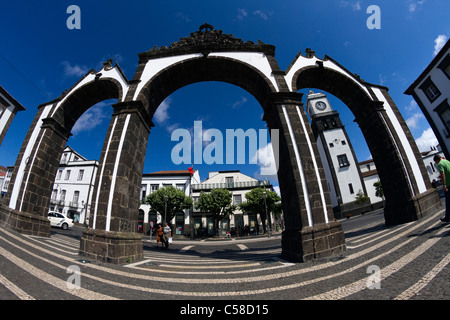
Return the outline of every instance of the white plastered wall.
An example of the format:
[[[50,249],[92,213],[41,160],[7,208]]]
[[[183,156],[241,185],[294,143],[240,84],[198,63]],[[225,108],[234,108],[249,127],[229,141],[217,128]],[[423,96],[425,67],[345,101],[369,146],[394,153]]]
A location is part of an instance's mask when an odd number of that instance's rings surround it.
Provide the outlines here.
[[[106,69],[104,68],[97,73],[97,74],[101,73],[101,76],[97,80],[106,79],[113,79],[117,81],[120,85],[122,89],[122,96],[117,100],[120,102],[124,101],[129,88],[127,81],[115,66],[114,68]],[[60,101],[58,103],[55,109],[50,116],[53,116],[65,101],[75,92],[82,87],[86,85],[91,82],[96,81],[96,76],[97,75],[93,73],[87,75]]]
[[[203,53],[196,53],[194,54],[189,54],[177,56],[154,59],[150,59],[146,64],[142,73],[138,86],[134,95],[133,100],[136,100],[142,90],[149,81],[156,75],[164,69],[183,61],[194,59],[199,59],[203,58]],[[250,65],[262,73],[266,78],[270,80],[274,87],[279,91],[275,78],[272,73],[272,70],[267,58],[263,53],[251,52],[213,52],[208,54],[208,57],[220,57],[240,61]]]

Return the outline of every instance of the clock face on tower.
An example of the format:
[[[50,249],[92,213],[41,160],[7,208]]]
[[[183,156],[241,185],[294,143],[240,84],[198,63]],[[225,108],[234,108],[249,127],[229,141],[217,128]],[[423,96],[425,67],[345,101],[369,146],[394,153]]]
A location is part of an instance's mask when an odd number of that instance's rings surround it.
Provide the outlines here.
[[[315,106],[318,110],[322,111],[326,109],[326,104],[324,102],[320,101],[316,103]]]

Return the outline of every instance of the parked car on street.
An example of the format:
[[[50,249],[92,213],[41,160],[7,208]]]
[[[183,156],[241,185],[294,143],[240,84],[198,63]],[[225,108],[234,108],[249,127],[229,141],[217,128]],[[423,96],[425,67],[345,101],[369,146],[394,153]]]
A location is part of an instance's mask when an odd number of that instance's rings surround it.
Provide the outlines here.
[[[59,227],[63,229],[63,230],[67,230],[68,228],[72,228],[74,225],[73,220],[58,212],[49,212],[48,214],[48,218],[52,227]]]

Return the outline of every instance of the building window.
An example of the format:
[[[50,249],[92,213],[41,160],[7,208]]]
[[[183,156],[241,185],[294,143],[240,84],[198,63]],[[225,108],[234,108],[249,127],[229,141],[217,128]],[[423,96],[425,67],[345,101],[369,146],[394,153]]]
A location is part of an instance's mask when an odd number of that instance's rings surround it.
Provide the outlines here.
[[[76,206],[78,204],[79,200],[80,191],[75,191],[74,194],[73,198],[73,202]]]
[[[350,183],[349,185],[348,183],[349,189],[350,194],[354,194],[354,190],[352,184]]]
[[[155,192],[159,189],[159,185],[157,184],[152,184],[151,187],[151,193]]]
[[[66,171],[65,180],[69,180],[70,178],[71,170],[68,170]]]
[[[331,118],[330,121],[332,127],[336,127],[337,125],[336,120],[333,118]]]
[[[448,101],[448,99],[444,101],[436,108],[434,110],[439,116],[445,128],[444,128],[443,132],[446,137],[450,137],[450,107]]]
[[[80,170],[79,173],[78,177],[78,181],[82,181],[83,179],[84,174],[84,170]]]
[[[62,190],[61,193],[61,198],[60,199],[62,203],[64,203],[66,195],[66,190]]]
[[[450,81],[450,54],[447,54],[447,55],[443,60],[438,66],[438,68],[442,70],[442,71],[447,77]]]
[[[185,185],[183,184],[176,184],[176,189],[180,190],[184,192],[185,190]]]
[[[346,155],[347,154],[342,154],[344,155],[339,155],[337,156],[339,164],[339,167],[343,168],[344,167],[350,166],[348,159]]]
[[[60,180],[62,175],[63,170],[58,170],[58,171],[57,175],[56,180]]]
[[[431,103],[435,101],[441,94],[441,93],[434,83],[433,82],[430,77],[428,77],[419,88],[424,92],[428,99]]]
[[[341,141],[342,145],[346,145],[346,141],[344,140]]]
[[[233,203],[236,205],[238,205],[242,203],[242,195],[233,195]]]
[[[141,199],[143,202],[146,198],[147,190],[147,185],[142,185],[141,192]]]
[[[334,144],[333,143],[329,143],[330,148],[334,147]]]

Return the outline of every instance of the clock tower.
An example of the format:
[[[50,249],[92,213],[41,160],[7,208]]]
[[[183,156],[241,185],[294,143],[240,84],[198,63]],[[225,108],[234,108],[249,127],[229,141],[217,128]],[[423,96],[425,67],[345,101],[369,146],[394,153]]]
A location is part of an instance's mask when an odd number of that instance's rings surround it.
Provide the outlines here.
[[[357,194],[361,192],[367,196],[367,192],[354,150],[338,112],[332,109],[327,97],[324,93],[316,93],[310,91],[307,98],[307,112],[311,119],[311,126],[316,140],[330,192],[333,209],[337,218],[341,218],[349,214],[358,214],[364,211],[366,206],[370,207],[370,201],[363,205],[355,203]]]

